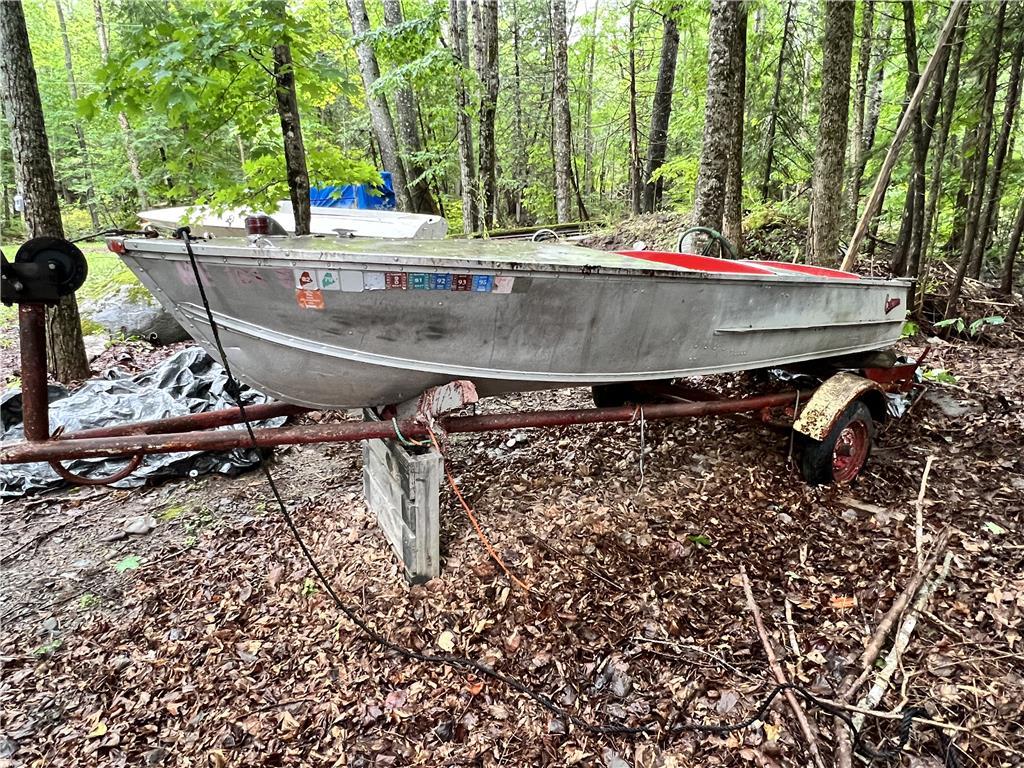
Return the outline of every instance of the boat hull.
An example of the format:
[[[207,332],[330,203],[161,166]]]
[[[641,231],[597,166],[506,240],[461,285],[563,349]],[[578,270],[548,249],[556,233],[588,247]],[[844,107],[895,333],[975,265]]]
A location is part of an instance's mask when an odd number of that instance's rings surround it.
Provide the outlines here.
[[[553,256],[554,264],[508,262],[496,257],[456,261],[384,253],[375,263],[362,254],[214,246],[196,245],[203,281],[232,369],[247,383],[286,402],[313,408],[361,407],[405,401],[428,388],[458,379],[472,380],[482,396],[526,390],[674,378],[767,367],[883,348],[900,338],[907,283],[861,280],[812,280],[799,276],[752,276],[679,271],[609,254],[585,256],[596,263],[566,268]],[[184,248],[175,241],[131,241],[122,259],[195,338],[216,356],[210,328]],[[320,285],[329,271],[334,273],[333,285]],[[467,287],[452,290],[453,279]]]

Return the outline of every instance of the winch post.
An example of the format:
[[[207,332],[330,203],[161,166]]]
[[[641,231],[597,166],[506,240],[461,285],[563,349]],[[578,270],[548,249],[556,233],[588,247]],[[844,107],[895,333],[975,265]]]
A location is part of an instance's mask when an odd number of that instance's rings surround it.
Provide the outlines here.
[[[46,346],[46,307],[39,303],[19,304],[19,332],[22,388],[22,404],[24,435],[27,440],[32,442],[43,441],[49,439],[49,427]]]

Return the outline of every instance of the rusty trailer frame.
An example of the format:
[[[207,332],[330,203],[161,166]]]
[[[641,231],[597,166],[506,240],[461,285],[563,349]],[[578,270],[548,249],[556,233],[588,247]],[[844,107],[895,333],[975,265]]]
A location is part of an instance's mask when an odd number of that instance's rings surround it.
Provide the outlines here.
[[[403,441],[429,437],[431,429],[452,433],[463,433],[636,421],[756,413],[764,423],[774,423],[773,411],[783,409],[798,430],[820,441],[852,401],[882,397],[883,391],[906,390],[917,367],[913,364],[861,376],[841,372],[818,388],[727,399],[683,385],[664,384],[637,388],[639,396],[654,398],[656,402],[588,408],[467,415],[439,415],[435,420],[406,415],[408,408],[394,411],[405,417],[376,421],[305,424],[248,430],[209,430],[228,425],[306,413],[309,409],[280,402],[238,408],[233,408],[66,433],[49,434],[46,372],[45,305],[20,304],[19,313],[24,440],[0,447],[0,464],[47,462],[68,482],[89,485],[112,483],[131,474],[147,454],[187,451],[209,451],[239,448],[362,441],[375,439]],[[97,457],[122,457],[128,460],[126,467],[109,476],[97,478],[74,474],[61,464],[65,460]],[[871,410],[878,416],[877,402]]]

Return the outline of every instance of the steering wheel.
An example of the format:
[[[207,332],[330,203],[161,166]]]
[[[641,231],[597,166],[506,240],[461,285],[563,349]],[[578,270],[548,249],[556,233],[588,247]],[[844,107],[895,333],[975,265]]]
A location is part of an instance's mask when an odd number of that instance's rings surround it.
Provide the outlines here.
[[[724,258],[727,253],[729,258],[736,260],[738,257],[734,247],[730,241],[719,232],[710,228],[701,226],[693,226],[681,233],[677,241],[677,252],[683,253],[682,246],[688,236],[693,233],[701,233],[706,235],[710,238],[700,255],[708,256],[712,245],[717,244],[719,249],[719,256]]]

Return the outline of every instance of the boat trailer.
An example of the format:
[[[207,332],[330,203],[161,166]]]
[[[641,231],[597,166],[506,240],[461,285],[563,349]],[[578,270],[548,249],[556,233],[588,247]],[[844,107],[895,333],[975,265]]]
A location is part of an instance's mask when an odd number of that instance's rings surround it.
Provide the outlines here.
[[[4,261],[3,304],[18,304],[24,440],[0,447],[0,464],[47,462],[66,482],[84,485],[103,485],[123,480],[138,468],[147,454],[364,441],[364,460],[373,460],[374,448],[389,468],[421,453],[434,435],[605,423],[627,423],[709,416],[749,414],[767,425],[792,427],[801,451],[801,471],[809,483],[850,482],[858,475],[869,455],[876,422],[886,419],[886,392],[910,392],[919,362],[859,364],[855,361],[817,361],[800,367],[824,382],[820,386],[752,396],[729,398],[679,382],[649,382],[593,388],[597,407],[465,415],[464,411],[478,401],[473,383],[459,380],[428,391],[413,401],[364,412],[364,420],[259,428],[220,430],[215,428],[278,417],[300,416],[311,409],[280,402],[211,411],[71,432],[49,431],[46,356],[46,308],[79,288],[86,278],[87,262],[77,247],[65,241],[41,237],[24,244],[13,264]],[[95,457],[122,457],[128,463],[115,473],[99,477],[75,474],[61,463],[68,460]],[[408,529],[410,498],[395,498],[391,502]],[[392,473],[393,479],[408,494],[409,480]],[[370,497],[371,471],[365,468],[364,489]],[[436,556],[428,556],[427,571],[437,571]],[[417,574],[405,556],[407,572]]]

